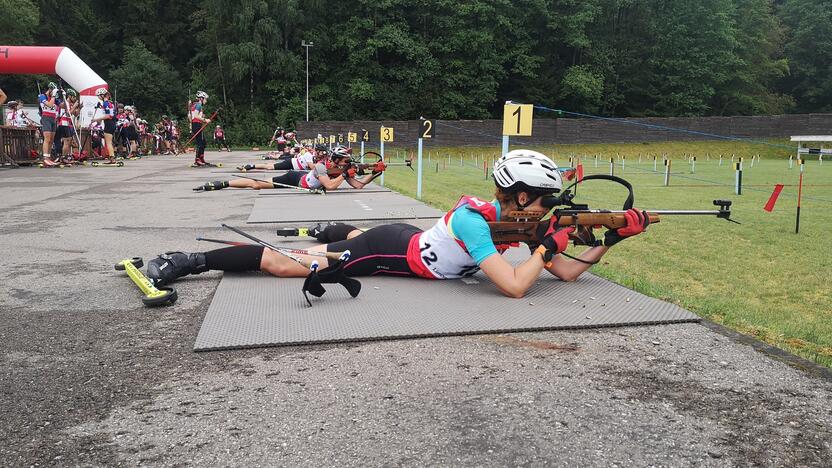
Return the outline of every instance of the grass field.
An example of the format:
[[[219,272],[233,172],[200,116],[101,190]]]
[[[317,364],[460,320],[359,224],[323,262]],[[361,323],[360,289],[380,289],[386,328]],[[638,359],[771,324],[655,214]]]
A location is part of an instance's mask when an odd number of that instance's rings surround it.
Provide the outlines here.
[[[741,225],[706,217],[666,217],[641,237],[619,244],[605,256],[602,263],[592,268],[595,273],[654,297],[672,301],[707,318],[832,368],[832,236],[827,229],[832,228],[832,161],[820,164],[815,156],[806,162],[800,234],[794,234],[799,169],[788,167],[788,158],[795,150],[755,144],[711,141],[605,145],[555,145],[531,147],[552,157],[560,166],[568,166],[570,156],[582,159],[586,174],[609,173],[609,158],[625,157],[615,162],[615,174],[623,176],[634,184],[637,207],[649,209],[713,209],[712,199],[733,199],[733,216]],[[499,147],[430,149],[430,162],[424,157],[423,201],[446,210],[463,194],[493,198],[493,182],[484,175],[483,158],[490,170],[492,158],[499,155]],[[625,195],[623,188],[607,182],[588,182],[578,190],[579,198],[598,208],[620,208]],[[407,169],[390,169],[384,178],[387,186],[415,197],[417,177]],[[744,158],[743,195],[734,195],[734,173],[730,155]],[[762,209],[777,182],[786,185],[772,214]],[[672,160],[670,186],[665,188],[661,157],[666,154]],[[658,172],[653,172],[653,155],[658,156]],[[688,156],[697,156],[694,174]],[[751,165],[751,156],[760,154],[760,160]],[[387,153],[395,157],[396,149]],[[572,246],[571,253],[581,250]]]

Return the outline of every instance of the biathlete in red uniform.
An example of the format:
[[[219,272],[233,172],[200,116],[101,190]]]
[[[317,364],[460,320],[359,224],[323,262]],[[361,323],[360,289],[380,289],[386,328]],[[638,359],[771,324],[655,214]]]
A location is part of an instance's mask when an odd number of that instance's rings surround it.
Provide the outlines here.
[[[362,232],[348,225],[338,224],[328,226],[315,236],[325,244],[310,249],[321,252],[341,252],[349,250],[351,255],[343,267],[343,273],[349,276],[389,275],[433,279],[450,279],[468,276],[481,269],[503,294],[510,297],[522,297],[537,280],[543,268],[563,281],[573,281],[602,257],[610,247],[624,239],[642,233],[650,223],[644,211],[630,210],[627,214],[628,226],[606,232],[604,241],[571,259],[558,255],[567,248],[570,233],[574,231],[574,226],[556,229],[556,218],[547,230],[541,233],[529,259],[515,267],[500,255],[506,248],[493,242],[488,222],[507,219],[510,211],[546,211],[541,197],[559,192],[562,188],[562,179],[556,165],[546,156],[530,150],[514,150],[495,162],[494,175],[496,200],[490,202],[465,196],[431,228],[425,231],[407,224],[382,225]],[[237,271],[261,271],[280,277],[307,277],[310,268],[285,255],[260,246],[228,247],[202,253],[168,252],[150,261],[146,273],[156,285],[166,285],[181,276],[212,270]],[[298,254],[299,260],[308,265],[317,260],[321,269],[328,267],[327,258]]]
[[[210,182],[192,189],[196,191],[207,191],[218,190],[229,187],[236,188],[267,189],[296,187],[309,190],[336,190],[345,181],[354,188],[361,189],[381,174],[386,167],[383,162],[379,162],[372,173],[361,178],[357,178],[357,170],[352,165],[351,157],[346,148],[335,148],[331,154],[329,164],[324,161],[315,162],[311,170],[291,170],[284,174],[272,178],[272,182],[247,179],[243,178],[231,180],[223,180]],[[331,170],[338,170],[338,175],[330,175]]]

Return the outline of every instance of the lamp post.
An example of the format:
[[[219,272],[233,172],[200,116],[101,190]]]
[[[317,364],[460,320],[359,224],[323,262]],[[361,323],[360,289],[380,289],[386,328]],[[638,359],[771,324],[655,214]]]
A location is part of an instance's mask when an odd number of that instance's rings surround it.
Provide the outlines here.
[[[304,40],[302,40],[302,45],[306,50],[306,121],[309,122],[309,48],[315,44],[312,42],[307,42]]]

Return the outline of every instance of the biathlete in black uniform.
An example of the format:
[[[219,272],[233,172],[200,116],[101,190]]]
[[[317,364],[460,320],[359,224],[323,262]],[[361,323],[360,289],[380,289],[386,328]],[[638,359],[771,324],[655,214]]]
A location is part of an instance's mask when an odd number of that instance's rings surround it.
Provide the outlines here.
[[[384,275],[417,277],[431,279],[450,279],[468,276],[481,269],[505,296],[520,298],[536,282],[543,268],[563,281],[573,281],[602,257],[610,247],[624,239],[642,233],[650,223],[645,212],[633,209],[626,212],[627,226],[608,230],[603,239],[572,260],[558,255],[566,249],[573,226],[558,228],[555,216],[546,230],[538,233],[538,245],[531,245],[531,257],[516,267],[501,256],[508,246],[494,244],[488,222],[509,219],[508,213],[519,210],[546,212],[541,197],[559,192],[563,183],[556,165],[546,156],[530,150],[514,150],[495,162],[494,175],[496,200],[490,202],[465,196],[431,228],[425,231],[407,224],[382,225],[362,232],[348,225],[337,224],[326,227],[315,236],[325,244],[310,249],[319,252],[352,252],[342,271],[348,276]],[[302,254],[291,257],[260,246],[249,245],[229,247],[202,253],[168,252],[148,262],[147,275],[157,285],[166,285],[181,276],[212,270],[237,271],[261,271],[280,277],[307,277],[310,263],[316,260],[322,270],[329,265],[326,258]]]
[[[194,140],[195,148],[196,148],[194,165],[199,166],[203,166],[207,165],[204,155],[206,144],[203,127],[212,121],[205,117],[203,107],[208,98],[208,94],[202,91],[196,92],[197,100],[191,105],[190,118],[192,129],[192,135],[197,135]]]

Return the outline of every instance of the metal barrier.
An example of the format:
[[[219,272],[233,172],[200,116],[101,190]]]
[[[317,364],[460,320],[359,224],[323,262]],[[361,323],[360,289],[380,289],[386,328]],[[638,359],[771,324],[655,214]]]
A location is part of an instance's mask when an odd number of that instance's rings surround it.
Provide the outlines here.
[[[33,164],[36,160],[31,157],[31,149],[39,149],[37,140],[38,136],[36,130],[32,128],[20,128],[5,126],[0,126],[0,165],[16,167],[23,165]]]

